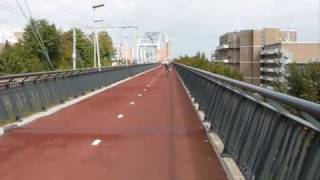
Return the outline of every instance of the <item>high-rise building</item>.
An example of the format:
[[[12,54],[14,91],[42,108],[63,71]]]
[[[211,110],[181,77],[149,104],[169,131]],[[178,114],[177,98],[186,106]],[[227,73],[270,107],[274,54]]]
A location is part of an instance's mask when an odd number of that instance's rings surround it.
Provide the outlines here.
[[[256,85],[260,85],[261,81],[261,70],[260,72],[261,64],[260,65],[261,59],[260,53],[264,45],[282,42],[293,42],[297,41],[297,35],[296,31],[283,31],[277,28],[265,28],[261,30],[243,30],[239,32],[231,32],[227,33],[220,37],[220,41],[219,45],[216,50],[215,55],[215,62],[225,63],[239,71],[244,77],[245,81]]]
[[[288,68],[290,64],[294,63],[298,65],[302,66],[309,63],[315,62],[319,62],[320,58],[320,43],[304,42],[282,42],[280,43],[270,44],[264,46],[261,52],[261,86],[267,88],[272,89],[276,83],[286,83],[286,78],[289,74],[288,73]]]

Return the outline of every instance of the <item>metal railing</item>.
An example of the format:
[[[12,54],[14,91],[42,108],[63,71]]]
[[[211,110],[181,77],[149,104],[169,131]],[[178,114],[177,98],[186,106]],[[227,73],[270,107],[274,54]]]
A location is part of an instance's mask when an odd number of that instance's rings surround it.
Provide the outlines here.
[[[6,120],[18,120],[22,117],[29,115],[33,113],[42,111],[50,107],[64,102],[69,99],[80,96],[86,93],[111,84],[147,70],[156,66],[156,64],[148,64],[144,65],[138,65],[118,67],[104,68],[99,71],[98,69],[86,69],[67,71],[59,71],[36,73],[12,75],[0,77],[0,122]]]
[[[295,180],[302,179],[311,180],[320,179],[320,115],[320,105],[312,102],[307,101],[242,82],[176,63],[175,66],[181,78],[195,100],[199,105],[199,109],[205,113],[205,121],[210,124],[210,130],[214,132],[220,137],[224,144],[224,149],[223,156],[228,156],[234,159],[246,179],[271,180],[277,179],[286,180]]]

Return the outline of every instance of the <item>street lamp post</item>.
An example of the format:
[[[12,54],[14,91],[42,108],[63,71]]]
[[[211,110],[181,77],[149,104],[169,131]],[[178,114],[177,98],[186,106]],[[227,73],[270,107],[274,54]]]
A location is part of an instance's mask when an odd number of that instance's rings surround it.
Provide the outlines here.
[[[76,70],[76,29],[73,29],[73,51],[72,55],[73,63],[73,70]]]
[[[101,67],[100,53],[99,46],[99,40],[98,27],[97,23],[104,21],[102,20],[97,20],[96,17],[96,9],[106,6],[103,4],[100,4],[92,6],[94,15],[95,30],[94,33],[94,68],[97,68],[97,63],[98,65],[98,68],[100,71]],[[97,62],[98,59],[98,63]]]

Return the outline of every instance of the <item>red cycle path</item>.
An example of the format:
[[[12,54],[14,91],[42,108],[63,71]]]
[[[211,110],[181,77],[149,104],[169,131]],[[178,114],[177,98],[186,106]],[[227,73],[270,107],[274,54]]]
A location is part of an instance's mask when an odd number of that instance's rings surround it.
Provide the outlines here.
[[[113,88],[52,115],[41,119],[23,128],[18,129],[0,138],[0,180],[6,180],[225,180],[226,176],[210,144],[194,110],[174,70],[168,77],[162,67],[135,78]],[[92,146],[92,142],[98,138],[102,142],[97,146]],[[124,118],[117,118],[121,113]],[[151,87],[147,86],[151,81]]]

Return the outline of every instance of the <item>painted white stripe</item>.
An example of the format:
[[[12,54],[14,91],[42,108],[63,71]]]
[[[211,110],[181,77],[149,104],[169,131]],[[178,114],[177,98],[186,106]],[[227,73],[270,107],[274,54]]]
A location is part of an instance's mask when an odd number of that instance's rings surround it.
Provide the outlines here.
[[[122,114],[120,114],[116,117],[119,119],[123,118],[125,116]]]
[[[13,123],[15,124],[18,124],[18,127],[23,127],[28,124],[37,120],[39,120],[43,117],[45,117],[51,115],[64,109],[80,102],[93,96],[106,91],[120,84],[122,84],[130,80],[146,74],[154,70],[161,68],[161,66],[158,66],[141,73],[118,82],[114,84],[88,94],[75,99],[70,100],[66,102],[63,104],[57,105],[50,108],[47,111],[43,112],[36,113],[27,117],[21,119],[21,121],[17,123]],[[0,135],[1,137],[4,133],[3,127],[0,127]]]
[[[147,86],[147,87],[151,87],[151,84],[153,84],[161,74],[164,70],[163,68],[149,83]]]
[[[92,146],[98,146],[101,142],[101,140],[99,139],[97,139],[92,142]]]
[[[143,96],[141,95],[143,94],[138,94],[139,97]]]
[[[148,89],[144,89],[144,92],[148,91],[146,90]]]
[[[136,103],[132,101],[132,102],[129,103],[132,105],[134,105]]]

